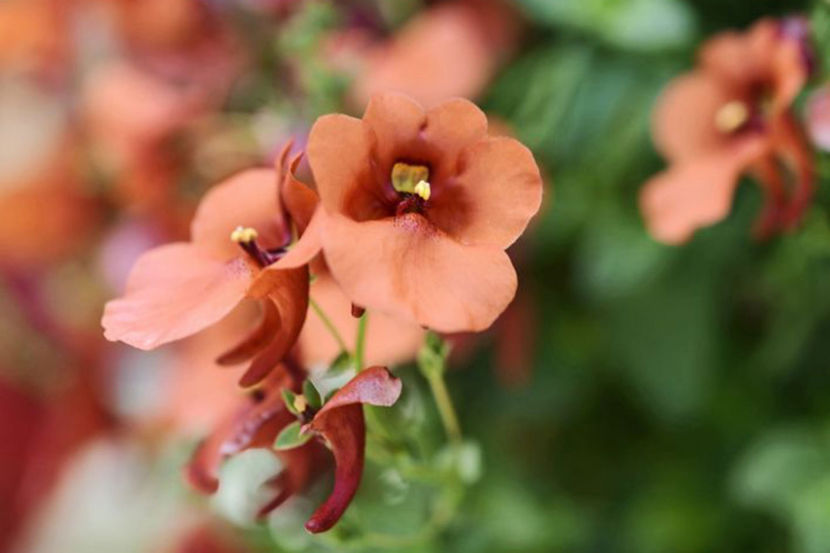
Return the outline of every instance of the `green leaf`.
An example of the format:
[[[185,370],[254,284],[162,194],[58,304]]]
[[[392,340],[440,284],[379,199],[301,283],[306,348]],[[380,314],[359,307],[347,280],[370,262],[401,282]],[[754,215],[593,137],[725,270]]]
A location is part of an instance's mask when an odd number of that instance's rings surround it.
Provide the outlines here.
[[[293,414],[299,416],[300,412],[294,406],[297,395],[290,390],[283,388],[281,391],[284,403],[289,411]]]
[[[330,364],[329,369],[329,373],[334,375],[347,370],[353,366],[352,358],[347,351],[341,351],[338,355]]]
[[[286,450],[295,448],[305,444],[312,438],[312,433],[301,433],[302,424],[298,421],[297,421],[290,424],[283,429],[277,437],[274,443],[274,449],[279,450]]]
[[[312,409],[317,410],[321,408],[323,404],[319,393],[312,381],[307,379],[303,384],[303,393],[309,405]]]

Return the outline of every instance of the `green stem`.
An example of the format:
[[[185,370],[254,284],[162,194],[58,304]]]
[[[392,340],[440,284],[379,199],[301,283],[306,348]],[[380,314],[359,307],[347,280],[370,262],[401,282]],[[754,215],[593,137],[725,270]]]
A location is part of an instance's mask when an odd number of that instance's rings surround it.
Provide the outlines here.
[[[462,440],[462,435],[461,430],[451,397],[448,391],[443,375],[443,371],[431,371],[426,374],[427,380],[429,384],[439,412],[443,425],[450,441],[454,444],[460,444]]]
[[[334,324],[321,307],[311,296],[309,299],[309,304],[323,323],[324,325],[333,337],[342,351],[349,352],[349,349],[340,333]]]
[[[364,369],[366,330],[368,318],[368,311],[365,311],[359,319],[355,347],[355,363],[358,372]]]

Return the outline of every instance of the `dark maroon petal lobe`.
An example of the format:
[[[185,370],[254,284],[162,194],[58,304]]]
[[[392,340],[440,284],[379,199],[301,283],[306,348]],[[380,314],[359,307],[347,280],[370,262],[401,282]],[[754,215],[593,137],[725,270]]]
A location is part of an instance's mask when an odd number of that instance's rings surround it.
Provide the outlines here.
[[[383,367],[372,367],[360,373],[336,393],[315,416],[308,428],[322,435],[328,443],[334,456],[336,465],[334,489],[324,504],[320,506],[306,523],[306,529],[313,533],[323,532],[331,528],[342,516],[358,489],[363,471],[365,447],[365,425],[362,404],[390,406],[400,397],[402,382]]]
[[[250,359],[257,353],[267,346],[269,342],[273,339],[280,325],[280,317],[275,305],[270,301],[261,301],[263,311],[262,320],[258,326],[241,342],[217,358],[216,362],[220,365],[235,365]]]
[[[340,519],[352,500],[360,484],[364,463],[365,437],[365,425],[362,407],[357,403],[331,410],[318,420],[316,417],[312,427],[326,438],[331,448],[335,462],[335,481],[333,490],[327,499],[314,513],[304,526],[309,532],[318,533],[328,530]]]
[[[250,396],[249,402],[225,421],[206,439],[197,448],[190,461],[185,467],[185,478],[195,489],[204,493],[214,493],[218,488],[218,471],[221,464],[226,458],[248,448],[260,445],[270,445],[280,430],[295,419],[286,409],[278,386],[274,386],[265,396],[255,393]]]
[[[315,417],[315,421],[320,417],[337,408],[353,404],[365,404],[379,406],[392,406],[400,396],[402,388],[402,383],[400,379],[392,375],[386,367],[374,366],[360,372],[332,396]],[[316,422],[311,422],[313,429]]]
[[[257,518],[261,519],[277,508],[289,498],[295,492],[291,488],[287,471],[282,471],[277,475],[266,483],[266,485],[273,488],[277,491],[277,495],[271,500],[259,509],[257,513]]]

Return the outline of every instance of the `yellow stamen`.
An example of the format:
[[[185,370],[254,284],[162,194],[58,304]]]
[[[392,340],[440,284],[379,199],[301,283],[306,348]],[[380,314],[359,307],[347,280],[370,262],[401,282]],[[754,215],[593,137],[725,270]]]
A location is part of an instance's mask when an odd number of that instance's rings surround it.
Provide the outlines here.
[[[715,125],[717,129],[724,133],[731,133],[737,130],[745,124],[748,120],[750,115],[749,110],[746,104],[740,101],[731,101],[721,107],[715,114]]]
[[[258,233],[254,228],[238,226],[230,235],[230,239],[234,242],[243,244],[252,242],[258,237]]]
[[[293,406],[298,413],[304,413],[308,406],[308,403],[306,399],[303,395],[298,395],[294,397]]]
[[[420,180],[415,186],[413,190],[414,193],[419,196],[425,201],[429,200],[431,193],[431,188],[430,183],[424,180]]]
[[[392,169],[391,178],[393,187],[397,192],[422,195],[416,191],[416,188],[422,181],[428,184],[429,176],[429,171],[428,167],[421,165],[412,165],[402,162],[396,162]]]

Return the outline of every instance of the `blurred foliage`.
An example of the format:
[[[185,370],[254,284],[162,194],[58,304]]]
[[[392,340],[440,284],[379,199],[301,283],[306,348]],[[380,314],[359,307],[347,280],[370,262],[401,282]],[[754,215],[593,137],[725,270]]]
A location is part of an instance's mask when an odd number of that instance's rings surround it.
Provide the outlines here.
[[[825,430],[829,419],[830,244],[825,163],[818,198],[799,232],[757,244],[748,233],[761,198],[754,182],[742,184],[732,215],[682,248],[660,247],[645,234],[636,205],[636,192],[644,180],[662,166],[649,141],[649,116],[656,96],[668,79],[691,66],[695,47],[705,34],[745,25],[760,16],[791,13],[809,7],[799,2],[696,1],[692,2],[553,2],[522,0],[527,12],[539,24],[528,48],[505,69],[486,95],[485,107],[507,119],[548,170],[553,184],[553,201],[525,245],[530,249],[520,284],[536,298],[540,328],[533,379],[528,388],[506,393],[486,371],[492,357],[483,354],[452,381],[466,433],[483,438],[488,473],[473,494],[465,527],[453,535],[448,551],[791,551],[815,553],[830,550],[830,469]],[[830,37],[825,19],[815,38],[819,46]],[[639,29],[636,33],[615,33],[620,28]],[[824,3],[812,18],[825,17]]]

